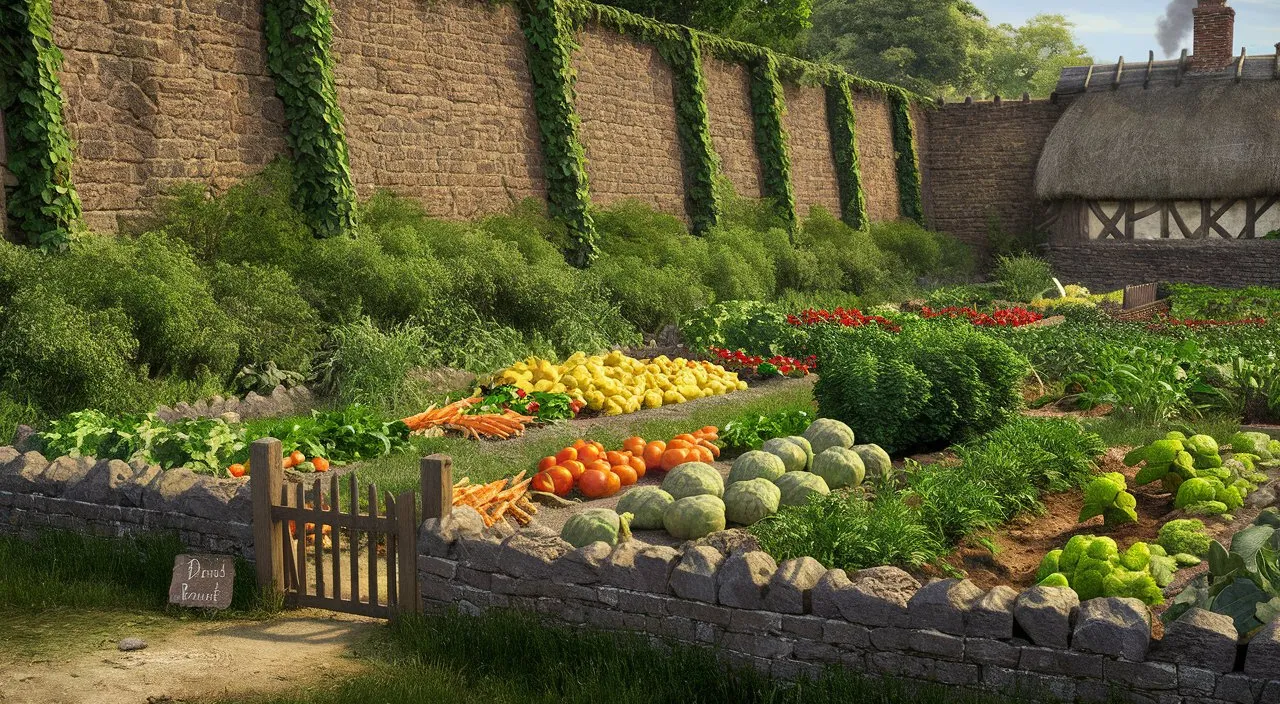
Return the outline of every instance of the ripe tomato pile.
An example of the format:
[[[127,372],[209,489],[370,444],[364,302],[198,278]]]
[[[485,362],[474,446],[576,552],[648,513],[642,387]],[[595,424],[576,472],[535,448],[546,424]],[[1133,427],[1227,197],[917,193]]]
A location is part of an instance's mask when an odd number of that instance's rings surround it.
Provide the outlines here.
[[[838,307],[831,311],[823,309],[807,309],[795,315],[787,315],[787,322],[794,326],[806,326],[820,324],[838,324],[845,327],[861,327],[867,325],[879,325],[891,332],[900,332],[900,327],[892,321],[882,316],[865,314],[855,308],[846,309],[842,307]]]
[[[635,483],[649,471],[667,471],[681,464],[692,461],[711,462],[721,453],[715,442],[718,438],[718,427],[707,426],[695,432],[678,435],[667,442],[659,440],[647,441],[637,435],[626,439],[621,450],[608,450],[599,442],[579,439],[555,454],[542,458],[530,485],[533,490],[564,496],[576,489],[585,497],[594,499],[611,496],[624,487]]]
[[[974,325],[984,327],[1018,327],[1039,321],[1043,319],[1044,315],[1019,307],[998,309],[988,313],[983,313],[971,307],[951,306],[936,310],[926,306],[921,309],[920,314],[923,318],[928,319],[943,317],[952,318],[966,318]]]

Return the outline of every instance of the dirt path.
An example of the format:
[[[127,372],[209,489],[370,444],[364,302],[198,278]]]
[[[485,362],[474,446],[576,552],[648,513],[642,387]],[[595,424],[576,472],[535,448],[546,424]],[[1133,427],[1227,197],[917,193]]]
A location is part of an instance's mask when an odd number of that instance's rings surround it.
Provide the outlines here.
[[[256,694],[293,688],[323,676],[351,673],[362,667],[352,656],[352,648],[363,642],[382,622],[315,611],[304,611],[264,621],[176,623],[159,634],[147,636],[148,648],[133,652],[120,652],[113,642],[63,650],[57,656],[20,659],[0,653],[0,702],[7,704],[145,704],[205,700],[222,696]]]

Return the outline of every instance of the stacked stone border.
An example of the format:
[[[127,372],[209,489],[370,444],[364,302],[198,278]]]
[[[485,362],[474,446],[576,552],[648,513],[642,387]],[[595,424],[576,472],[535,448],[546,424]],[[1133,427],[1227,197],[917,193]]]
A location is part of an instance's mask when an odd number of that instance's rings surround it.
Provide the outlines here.
[[[422,526],[418,567],[424,605],[476,613],[495,608],[534,612],[569,624],[645,633],[677,642],[714,647],[731,662],[787,679],[818,675],[829,666],[845,666],[863,673],[1032,697],[1037,701],[1101,701],[1235,703],[1280,702],[1280,621],[1273,622],[1241,647],[1230,618],[1195,608],[1167,627],[1163,639],[1153,640],[1150,609],[1133,598],[1100,598],[1081,603],[1070,589],[1035,587],[1020,592],[1002,585],[985,592],[968,580],[942,579],[923,584],[896,567],[878,567],[847,573],[805,557],[779,563],[731,532],[674,548],[630,540],[613,547],[598,542],[576,550],[547,529],[486,529],[478,513],[464,508]]]
[[[198,474],[186,468],[163,470],[157,465],[66,456],[49,460],[35,450],[23,452],[9,445],[0,447],[0,534],[31,535],[50,529],[113,537],[173,532],[191,549],[253,557],[252,507],[248,481],[236,479],[221,479]]]

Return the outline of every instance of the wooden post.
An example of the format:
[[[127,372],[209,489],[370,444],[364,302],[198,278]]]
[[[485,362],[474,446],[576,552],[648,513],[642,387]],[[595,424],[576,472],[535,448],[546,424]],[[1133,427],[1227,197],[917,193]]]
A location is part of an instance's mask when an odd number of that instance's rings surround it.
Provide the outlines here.
[[[401,493],[396,500],[396,508],[397,538],[396,547],[398,554],[396,579],[397,587],[397,596],[396,615],[420,613],[421,609],[421,596],[418,589],[417,568],[417,534],[419,525],[416,514],[416,499],[415,492],[411,490]]]
[[[280,495],[283,483],[282,450],[280,441],[273,438],[264,438],[253,442],[250,451],[250,468],[255,560],[258,587],[262,589],[273,589],[279,592],[284,592],[284,571],[282,559],[283,542],[277,521],[273,521],[272,506]]]
[[[435,454],[422,459],[420,465],[422,499],[423,503],[422,520],[445,517],[451,513],[453,496],[452,463],[451,457],[441,454]]]

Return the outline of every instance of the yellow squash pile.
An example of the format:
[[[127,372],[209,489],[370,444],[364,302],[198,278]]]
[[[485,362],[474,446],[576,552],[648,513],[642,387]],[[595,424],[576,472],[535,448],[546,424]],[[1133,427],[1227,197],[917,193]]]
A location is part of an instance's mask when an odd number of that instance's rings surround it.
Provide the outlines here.
[[[617,415],[727,393],[748,388],[746,382],[739,380],[737,374],[711,362],[669,358],[663,355],[647,361],[629,357],[616,350],[606,355],[589,356],[579,351],[560,364],[532,357],[496,374],[495,383],[513,385],[528,392],[539,391],[565,393],[586,403],[589,409],[608,415]]]

